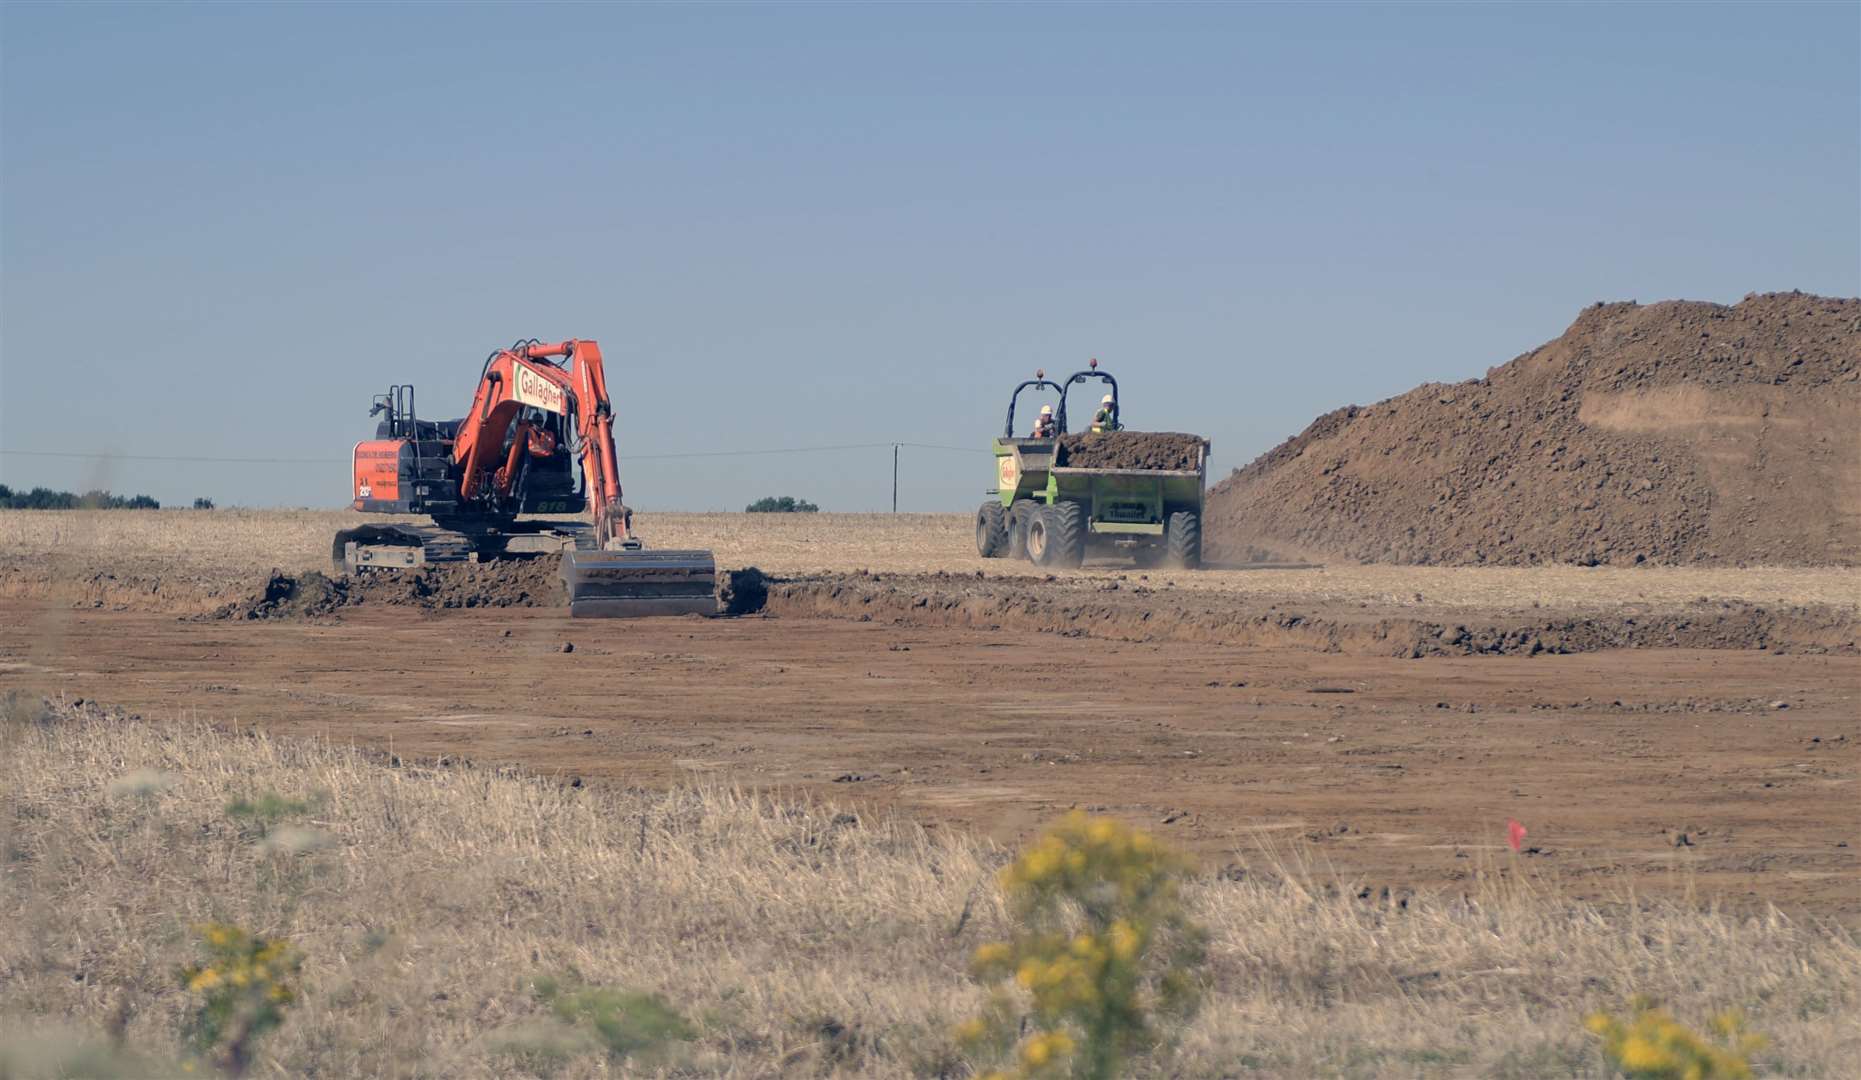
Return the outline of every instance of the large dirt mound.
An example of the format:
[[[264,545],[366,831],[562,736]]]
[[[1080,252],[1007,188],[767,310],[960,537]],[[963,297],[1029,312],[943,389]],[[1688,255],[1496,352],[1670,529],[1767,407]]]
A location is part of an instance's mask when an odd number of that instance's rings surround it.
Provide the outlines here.
[[[1416,564],[1599,563],[1857,565],[1861,554],[1861,300],[1783,293],[1750,296],[1735,306],[1690,302],[1599,304],[1583,311],[1562,337],[1463,384],[1430,384],[1376,405],[1336,409],[1211,490],[1206,530],[1217,553],[1263,548],[1301,555]]]
[[[1069,434],[1060,437],[1057,464],[1063,467],[1158,470],[1190,470],[1196,468],[1199,449],[1203,442],[1200,436],[1170,432],[1117,431],[1113,432]]]

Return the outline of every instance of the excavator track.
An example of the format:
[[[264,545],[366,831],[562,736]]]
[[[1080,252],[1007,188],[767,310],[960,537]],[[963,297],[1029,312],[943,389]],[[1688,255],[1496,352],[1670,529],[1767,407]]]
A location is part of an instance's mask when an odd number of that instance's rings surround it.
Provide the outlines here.
[[[394,524],[365,525],[337,532],[332,543],[332,569],[338,573],[417,569],[423,566],[465,562],[488,562],[499,558],[534,556],[572,550],[580,545],[592,545],[592,528],[582,523],[512,522],[480,528],[456,528]]]
[[[393,524],[366,525],[337,532],[332,545],[332,570],[344,574],[402,572],[451,563],[490,563],[499,559],[543,557],[559,553],[571,618],[616,618],[690,614],[713,615],[717,612],[715,563],[711,551],[626,547],[616,551],[596,548],[593,528],[584,523],[509,522],[482,528],[454,528]]]

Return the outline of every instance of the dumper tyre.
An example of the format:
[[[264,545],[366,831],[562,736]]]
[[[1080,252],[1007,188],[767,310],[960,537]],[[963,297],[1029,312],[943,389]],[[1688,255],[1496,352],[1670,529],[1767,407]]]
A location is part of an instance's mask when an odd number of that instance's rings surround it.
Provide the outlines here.
[[[1054,519],[1053,535],[1057,545],[1055,551],[1058,561],[1052,565],[1066,567],[1077,567],[1083,564],[1087,545],[1086,513],[1084,505],[1076,502],[1059,502],[1048,508]]]
[[[1202,561],[1202,540],[1199,514],[1193,511],[1179,511],[1170,514],[1166,521],[1165,532],[1166,562],[1172,569],[1199,569]]]
[[[1008,544],[1007,557],[1016,560],[1028,560],[1027,535],[1028,525],[1036,509],[1035,503],[1027,500],[1017,502],[1009,509],[1007,522],[1008,532]]]
[[[998,558],[1007,552],[1009,545],[1009,532],[1005,510],[999,502],[991,500],[982,504],[978,511],[976,522],[976,538],[978,553],[985,558]]]
[[[1073,568],[1082,565],[1085,548],[1085,517],[1083,508],[1079,503],[1061,502],[1038,509],[1029,524],[1027,542],[1030,559],[1040,566],[1052,568]]]

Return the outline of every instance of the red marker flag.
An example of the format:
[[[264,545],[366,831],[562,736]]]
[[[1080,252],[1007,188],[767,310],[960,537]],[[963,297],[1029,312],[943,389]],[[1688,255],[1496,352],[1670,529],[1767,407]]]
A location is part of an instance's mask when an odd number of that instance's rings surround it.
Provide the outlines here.
[[[1508,831],[1508,842],[1511,849],[1516,853],[1521,851],[1523,841],[1527,834],[1527,828],[1515,819],[1509,819],[1507,827]]]

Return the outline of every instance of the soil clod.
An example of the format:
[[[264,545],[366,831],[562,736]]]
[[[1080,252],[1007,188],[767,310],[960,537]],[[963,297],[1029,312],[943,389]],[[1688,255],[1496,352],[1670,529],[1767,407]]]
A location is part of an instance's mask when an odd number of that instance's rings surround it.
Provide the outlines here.
[[[717,576],[717,596],[720,612],[734,616],[756,613],[764,609],[768,594],[768,578],[757,568],[752,566],[734,570],[720,571]]]

